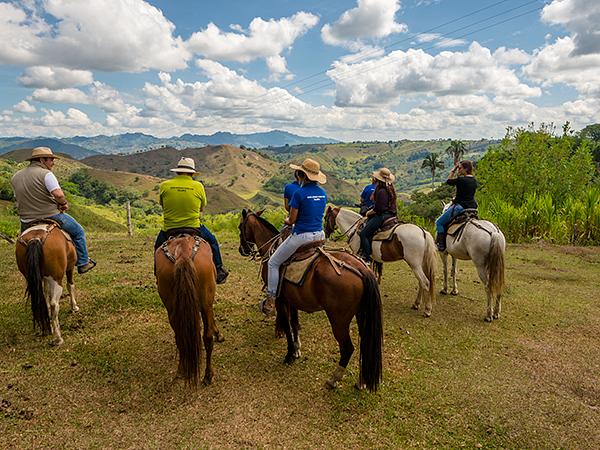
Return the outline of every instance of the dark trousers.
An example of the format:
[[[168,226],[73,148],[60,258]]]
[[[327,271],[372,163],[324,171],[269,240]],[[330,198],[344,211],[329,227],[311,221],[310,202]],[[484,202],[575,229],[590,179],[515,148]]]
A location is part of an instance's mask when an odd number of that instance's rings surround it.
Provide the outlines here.
[[[394,216],[394,214],[384,214],[380,215],[374,215],[370,217],[364,226],[360,233],[360,237],[361,245],[360,252],[363,257],[371,258],[372,248],[372,239],[385,220],[389,218]]]
[[[213,260],[216,268],[221,268],[223,264],[220,250],[218,242],[215,236],[203,225],[197,228],[199,236],[208,242],[212,250]],[[155,251],[167,240],[167,233],[161,229],[156,239],[154,247]]]

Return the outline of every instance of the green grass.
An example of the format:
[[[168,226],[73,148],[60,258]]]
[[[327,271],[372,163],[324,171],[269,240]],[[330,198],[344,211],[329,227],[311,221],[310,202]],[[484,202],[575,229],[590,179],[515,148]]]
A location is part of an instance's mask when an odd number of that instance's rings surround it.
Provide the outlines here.
[[[439,296],[430,320],[410,309],[417,283],[405,263],[387,265],[381,287],[384,304],[384,383],[375,395],[357,391],[352,387],[358,376],[358,354],[354,354],[340,389],[330,392],[322,386],[337,364],[338,351],[325,314],[301,314],[303,355],[292,367],[282,365],[286,342],[275,338],[272,321],[263,321],[256,307],[261,287],[256,264],[239,256],[235,234],[222,234],[224,258],[232,273],[226,284],[218,287],[215,308],[216,320],[227,341],[216,346],[213,359],[216,376],[212,386],[191,391],[180,382],[173,383],[177,360],[174,338],[152,277],[152,235],[137,235],[131,240],[120,234],[90,233],[90,253],[99,263],[94,271],[76,278],[80,314],[70,314],[68,302],[63,301],[60,317],[65,345],[53,349],[31,329],[31,313],[23,299],[24,281],[16,270],[12,246],[0,240],[0,286],[0,398],[5,401],[0,412],[0,448],[47,447],[77,448],[268,447],[386,448],[431,447],[456,448],[598,448],[600,444],[600,354],[599,249],[542,245],[510,246],[507,255],[508,290],[503,303],[503,317],[491,324],[484,323],[484,293],[470,262],[459,262],[459,297]],[[357,329],[352,327],[356,346]]]

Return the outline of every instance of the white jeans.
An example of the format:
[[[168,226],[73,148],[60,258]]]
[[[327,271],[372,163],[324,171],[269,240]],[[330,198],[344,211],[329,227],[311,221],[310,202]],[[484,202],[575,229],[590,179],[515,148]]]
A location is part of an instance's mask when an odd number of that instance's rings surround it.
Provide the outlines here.
[[[299,247],[308,243],[325,239],[325,235],[323,231],[316,231],[290,235],[276,250],[270,258],[268,262],[268,278],[267,293],[274,296],[276,295],[279,281],[279,269],[281,265],[292,256]]]

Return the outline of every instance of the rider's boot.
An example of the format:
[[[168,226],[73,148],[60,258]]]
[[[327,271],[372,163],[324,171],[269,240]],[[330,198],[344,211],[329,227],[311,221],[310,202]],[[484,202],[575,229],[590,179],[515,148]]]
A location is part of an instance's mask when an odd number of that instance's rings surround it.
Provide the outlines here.
[[[275,301],[276,297],[274,295],[267,293],[264,298],[260,301],[259,306],[260,311],[267,317],[271,315],[274,312],[275,308]]]
[[[228,272],[223,266],[219,266],[217,269],[216,282],[218,284],[223,284],[226,280],[229,274],[229,270]]]
[[[436,243],[438,251],[442,252],[446,250],[446,233],[437,233],[436,236]]]

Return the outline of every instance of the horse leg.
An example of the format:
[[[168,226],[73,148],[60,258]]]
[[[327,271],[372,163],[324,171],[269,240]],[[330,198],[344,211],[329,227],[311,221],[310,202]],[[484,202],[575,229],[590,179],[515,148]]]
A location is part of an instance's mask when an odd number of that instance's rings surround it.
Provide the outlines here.
[[[443,265],[443,287],[440,293],[444,295],[447,295],[448,291],[448,265],[447,261],[448,257],[448,253],[446,252],[442,252],[441,257]]]
[[[51,345],[62,345],[64,341],[61,336],[59,321],[59,304],[63,289],[61,285],[56,282],[52,277],[45,277],[45,281],[48,287],[48,299],[51,322],[51,327],[54,338]]]
[[[212,354],[214,341],[219,338],[220,335],[216,326],[212,304],[204,304],[201,309],[201,313],[202,321],[204,325],[203,330],[203,341],[206,354],[206,361],[205,374],[203,380],[203,384],[207,386],[211,384],[213,379],[214,373],[212,367]]]
[[[495,308],[493,316],[494,319],[498,319],[500,318],[501,308],[501,294],[497,295],[496,300]]]
[[[290,318],[290,308],[282,298],[278,298],[276,305],[277,314],[276,319],[278,328],[284,332],[287,340],[287,352],[284,360],[284,364],[291,364],[295,361],[296,357],[295,358],[296,351]]]
[[[458,290],[457,286],[456,275],[457,260],[453,255],[452,257],[452,261],[451,274],[453,286],[451,293],[451,295],[458,295]]]
[[[486,315],[484,319],[487,322],[493,322],[493,297],[488,285],[488,276],[487,271],[485,265],[483,261],[478,262],[474,261],[475,262],[479,277],[481,281],[485,288],[487,299],[487,310]]]
[[[328,313],[334,336],[338,342],[340,353],[340,360],[330,379],[327,380],[325,384],[327,388],[332,389],[336,388],[340,380],[342,379],[349,361],[354,351],[354,347],[352,343],[349,331],[349,323],[340,323],[340,321],[333,320]]]
[[[301,345],[298,332],[299,330],[298,309],[290,305],[290,316],[292,335],[294,343],[294,347],[295,351],[294,354],[294,358],[298,359],[301,355],[301,351],[300,349]]]
[[[66,272],[67,282],[67,288],[70,300],[71,308],[73,313],[79,312],[79,308],[76,302],[75,297],[75,287],[73,279],[73,271],[71,270]]]
[[[425,317],[430,317],[432,310],[432,303],[431,296],[427,295],[429,288],[430,283],[425,274],[421,265],[415,262],[411,261],[412,262],[407,261],[409,264],[419,283],[417,295],[415,302],[412,307],[418,311],[422,298],[427,297],[424,314]]]

